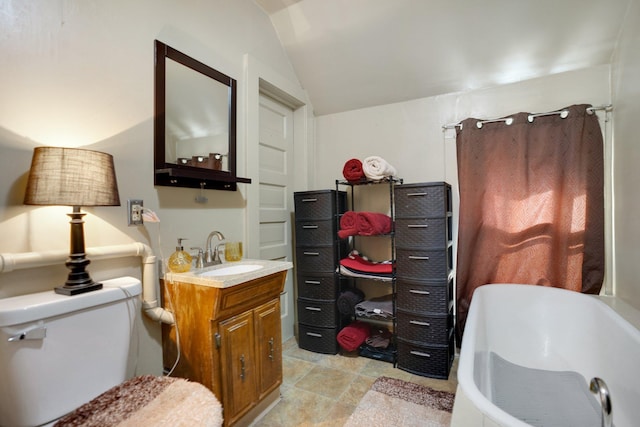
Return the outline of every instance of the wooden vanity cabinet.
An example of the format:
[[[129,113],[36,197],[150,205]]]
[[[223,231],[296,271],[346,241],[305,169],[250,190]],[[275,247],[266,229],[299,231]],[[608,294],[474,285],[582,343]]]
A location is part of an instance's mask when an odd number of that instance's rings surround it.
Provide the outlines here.
[[[163,306],[174,313],[177,325],[162,325],[163,349],[163,362],[167,372],[174,365],[178,354],[177,342],[179,335],[180,357],[172,375],[201,383],[213,391],[222,404],[225,426],[248,424],[262,411],[279,399],[279,387],[282,382],[282,358],[280,314],[280,294],[283,289],[286,271],[284,271],[227,288],[220,288],[177,282],[163,281]]]

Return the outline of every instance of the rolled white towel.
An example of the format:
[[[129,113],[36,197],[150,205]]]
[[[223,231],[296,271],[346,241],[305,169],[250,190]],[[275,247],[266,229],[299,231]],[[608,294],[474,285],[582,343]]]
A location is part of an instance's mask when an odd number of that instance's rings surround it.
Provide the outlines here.
[[[379,156],[370,156],[365,159],[362,163],[363,172],[368,179],[374,180],[378,181],[387,177],[391,177],[396,175],[396,171],[395,168]]]

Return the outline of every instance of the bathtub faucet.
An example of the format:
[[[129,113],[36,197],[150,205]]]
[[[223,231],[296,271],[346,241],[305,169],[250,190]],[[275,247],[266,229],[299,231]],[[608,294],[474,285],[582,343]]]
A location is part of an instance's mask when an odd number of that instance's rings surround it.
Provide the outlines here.
[[[212,250],[211,241],[212,237],[216,236],[220,242],[226,238],[218,231],[213,231],[207,236],[206,248],[204,256],[204,266],[208,266],[218,264],[222,263],[221,262],[217,248]]]
[[[609,390],[605,382],[601,379],[597,377],[593,377],[590,382],[590,391],[598,396],[599,398],[602,409],[601,426],[604,427],[612,427],[612,408],[610,395]]]

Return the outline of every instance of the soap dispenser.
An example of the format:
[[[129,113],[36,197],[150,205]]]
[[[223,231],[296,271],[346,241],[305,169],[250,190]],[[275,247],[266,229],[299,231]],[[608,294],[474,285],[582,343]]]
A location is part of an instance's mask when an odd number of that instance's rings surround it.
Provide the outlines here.
[[[182,273],[187,272],[191,269],[192,257],[188,252],[184,251],[182,244],[182,240],[187,240],[182,238],[178,238],[178,245],[175,252],[169,257],[168,262],[168,266],[169,270],[175,273]]]

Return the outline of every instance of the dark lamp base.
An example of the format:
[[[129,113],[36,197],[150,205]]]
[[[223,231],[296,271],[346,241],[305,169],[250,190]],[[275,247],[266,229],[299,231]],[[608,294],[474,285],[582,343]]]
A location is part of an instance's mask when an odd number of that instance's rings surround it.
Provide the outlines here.
[[[56,293],[69,296],[77,295],[83,293],[99,290],[103,287],[102,283],[97,283],[93,282],[85,285],[65,285],[61,287],[58,287],[54,289]]]

